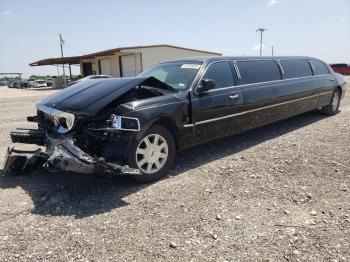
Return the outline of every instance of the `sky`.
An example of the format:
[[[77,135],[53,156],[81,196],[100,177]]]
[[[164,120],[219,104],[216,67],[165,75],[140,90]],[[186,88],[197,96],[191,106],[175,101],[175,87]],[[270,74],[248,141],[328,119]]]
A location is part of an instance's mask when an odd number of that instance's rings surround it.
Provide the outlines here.
[[[122,1],[102,0],[96,1],[84,0],[62,0],[58,1],[48,0],[0,0],[0,72],[22,72],[26,78],[32,74],[57,75],[57,68],[53,66],[31,67],[27,64],[41,59],[60,56],[59,32],[65,41],[64,56],[80,55],[113,48],[127,46],[159,44],[168,44],[223,53],[225,55],[259,55],[260,34],[255,31],[259,27],[268,28],[263,37],[263,55],[271,55],[271,46],[274,46],[275,55],[305,55],[319,58],[329,63],[340,62],[350,63],[350,0],[183,0],[132,0]],[[80,74],[79,66],[73,66],[73,73]]]

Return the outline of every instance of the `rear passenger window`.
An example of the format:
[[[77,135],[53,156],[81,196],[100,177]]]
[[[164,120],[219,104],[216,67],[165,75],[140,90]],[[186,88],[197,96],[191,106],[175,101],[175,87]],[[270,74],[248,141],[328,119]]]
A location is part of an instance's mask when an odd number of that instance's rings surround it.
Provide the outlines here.
[[[312,65],[314,69],[314,75],[320,75],[329,74],[329,72],[326,66],[321,62],[317,60],[311,60]]]
[[[230,64],[227,62],[218,62],[210,65],[202,79],[211,79],[215,81],[216,83],[216,88],[220,88],[233,86],[234,85],[234,81],[232,72]]]
[[[312,76],[312,71],[309,62],[306,60],[296,59],[292,59],[294,60],[281,60],[280,62],[283,68],[284,72],[284,79]]]
[[[237,65],[242,79],[240,81],[241,84],[250,84],[254,83],[272,81],[281,79],[281,75],[280,70],[278,64],[274,61],[266,61],[260,60],[262,61],[239,61],[238,60]]]

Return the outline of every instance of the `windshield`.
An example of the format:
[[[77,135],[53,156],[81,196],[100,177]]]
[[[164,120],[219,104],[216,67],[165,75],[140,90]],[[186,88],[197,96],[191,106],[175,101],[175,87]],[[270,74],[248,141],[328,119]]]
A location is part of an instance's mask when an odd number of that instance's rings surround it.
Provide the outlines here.
[[[189,87],[196,75],[201,65],[196,63],[169,63],[165,64],[162,64],[154,66],[148,69],[139,75],[139,77],[154,77],[172,87],[178,90],[185,90]]]

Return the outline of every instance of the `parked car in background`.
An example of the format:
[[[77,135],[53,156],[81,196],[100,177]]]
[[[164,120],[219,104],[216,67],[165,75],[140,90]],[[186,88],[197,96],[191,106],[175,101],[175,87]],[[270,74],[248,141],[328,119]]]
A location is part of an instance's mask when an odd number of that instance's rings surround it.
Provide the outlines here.
[[[20,81],[20,88],[29,88],[29,84],[27,80],[24,80]]]
[[[350,75],[350,64],[342,63],[338,63],[340,64],[332,64],[330,65],[334,71],[334,72],[345,75]]]
[[[15,81],[10,81],[8,87],[11,88],[15,88]]]
[[[47,84],[45,80],[36,80],[34,86],[36,88],[47,87]]]
[[[10,134],[13,142],[43,145],[48,148],[47,153],[27,152],[22,157],[32,155],[31,162],[36,156],[47,162],[48,167],[87,174],[99,173],[104,174],[129,175],[140,181],[146,182],[154,180],[166,175],[174,162],[176,151],[212,140],[235,134],[309,111],[321,108],[324,113],[332,116],[338,112],[341,98],[345,95],[345,80],[342,75],[334,73],[330,66],[318,59],[307,57],[209,57],[183,59],[159,64],[150,68],[136,77],[105,79],[96,79],[81,82],[77,88],[67,88],[48,97],[37,104],[37,116],[28,117],[28,121],[38,122],[38,130],[15,130]],[[9,151],[7,163],[13,163],[20,154],[15,151]]]
[[[32,78],[28,79],[29,88],[30,87],[34,87],[35,85],[35,81],[37,81],[33,78]]]
[[[67,85],[67,87],[80,82],[93,79],[109,78],[113,78],[111,76],[105,75],[92,75],[85,77],[78,80],[69,82]]]
[[[0,81],[0,86],[8,86],[9,85],[9,81],[3,80],[4,81]]]
[[[52,79],[51,78],[47,78],[46,81],[46,83],[47,87],[51,87],[52,85]]]
[[[15,80],[11,82],[8,87],[11,88],[17,88],[21,89],[28,88],[29,86],[28,81],[22,80]]]

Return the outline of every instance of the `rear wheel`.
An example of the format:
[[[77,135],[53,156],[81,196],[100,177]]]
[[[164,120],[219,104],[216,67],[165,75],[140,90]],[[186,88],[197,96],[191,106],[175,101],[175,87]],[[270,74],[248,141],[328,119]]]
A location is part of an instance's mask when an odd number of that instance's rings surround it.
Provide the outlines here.
[[[332,97],[330,104],[322,108],[323,113],[324,113],[331,116],[336,114],[337,113],[338,113],[340,102],[340,91],[337,89],[336,89],[333,94]]]
[[[165,127],[158,125],[154,125],[148,130],[146,132],[140,140],[135,140],[132,145],[129,151],[128,156],[128,162],[129,166],[140,169],[142,173],[141,175],[135,176],[133,178],[138,181],[144,183],[153,181],[158,179],[166,175],[169,169],[172,165],[175,159],[175,151],[176,151],[174,139],[172,135]]]

